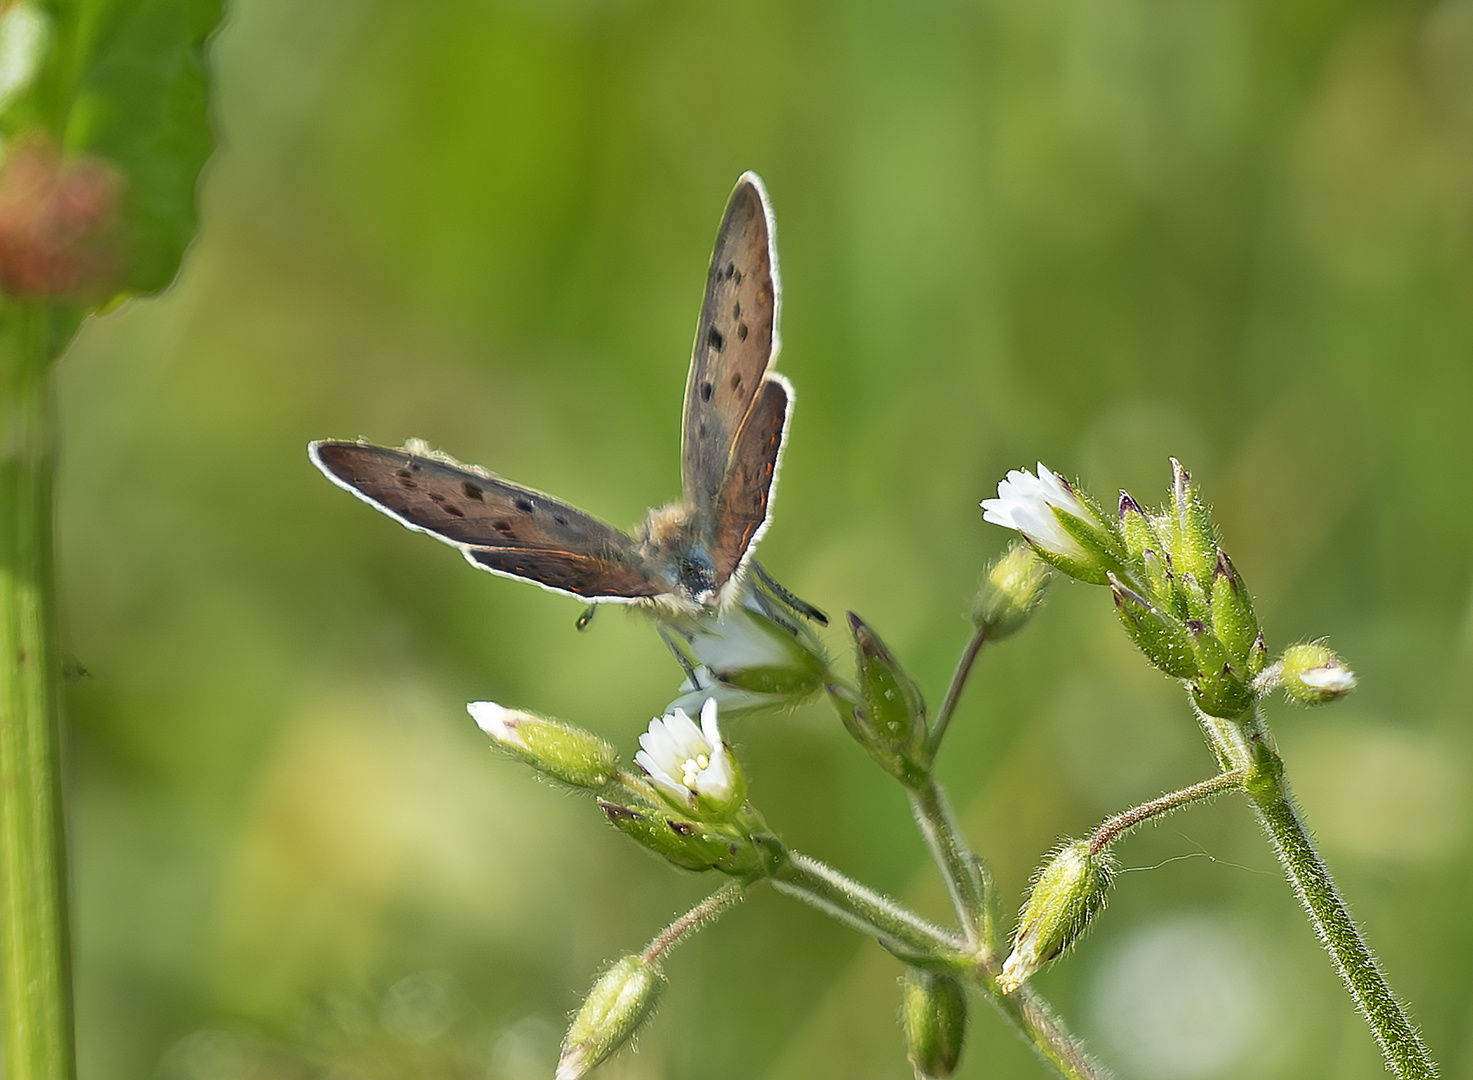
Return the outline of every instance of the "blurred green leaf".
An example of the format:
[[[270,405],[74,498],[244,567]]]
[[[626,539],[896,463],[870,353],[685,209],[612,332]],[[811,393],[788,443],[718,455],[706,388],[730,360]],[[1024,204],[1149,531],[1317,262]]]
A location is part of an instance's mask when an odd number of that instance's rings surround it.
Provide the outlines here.
[[[75,37],[73,94],[61,139],[66,150],[99,155],[118,165],[125,177],[120,214],[127,236],[128,260],[120,286],[124,293],[150,293],[163,289],[172,280],[196,227],[195,189],[199,174],[215,143],[208,112],[205,44],[221,18],[222,0],[94,0],[81,6],[52,3],[61,60],[65,64],[69,17]]]

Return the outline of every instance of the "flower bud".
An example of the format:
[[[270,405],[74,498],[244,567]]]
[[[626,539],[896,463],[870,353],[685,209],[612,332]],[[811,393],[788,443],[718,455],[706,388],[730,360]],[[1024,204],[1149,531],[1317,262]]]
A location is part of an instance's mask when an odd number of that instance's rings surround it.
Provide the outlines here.
[[[1239,716],[1254,703],[1255,690],[1235,667],[1225,646],[1203,622],[1193,619],[1185,623],[1191,640],[1197,663],[1198,673],[1192,684],[1193,700],[1202,711],[1212,716],[1231,719]]]
[[[906,1040],[908,1057],[919,1080],[949,1077],[955,1070],[960,1058],[966,1032],[967,1004],[965,989],[959,981],[951,976],[908,967],[901,979],[901,1020]]]
[[[1259,626],[1246,585],[1227,555],[1219,549],[1213,575],[1210,593],[1210,611],[1213,630],[1232,655],[1235,662],[1247,665],[1259,634]]]
[[[1342,697],[1355,688],[1357,680],[1354,674],[1337,654],[1319,643],[1301,643],[1286,649],[1281,660],[1280,684],[1291,699],[1305,705],[1319,705]]]
[[[1174,678],[1188,678],[1197,673],[1196,659],[1189,634],[1180,620],[1157,607],[1111,575],[1109,580],[1117,614],[1132,639],[1152,664]]]
[[[858,674],[858,698],[832,683],[828,689],[847,729],[880,765],[903,782],[913,786],[927,776],[927,766],[923,759],[927,731],[925,705],[919,688],[874,631],[855,613],[849,612],[849,621],[855,643]]]
[[[1063,846],[1040,871],[1021,915],[1012,950],[996,980],[1003,993],[1012,993],[1037,971],[1072,946],[1083,934],[1093,917],[1104,905],[1113,870],[1105,853],[1091,853],[1089,841],[1079,841]]]
[[[1012,470],[998,486],[998,499],[983,500],[984,520],[1020,531],[1041,557],[1071,576],[1096,584],[1105,584],[1108,572],[1121,570],[1127,549],[1114,524],[1079,492],[1040,462],[1037,477],[1025,470]]]
[[[489,701],[469,703],[466,709],[499,749],[525,762],[544,774],[575,787],[604,790],[619,773],[618,755],[614,747],[586,730],[552,719],[523,711],[508,709]]]
[[[973,611],[973,622],[986,630],[988,640],[995,643],[1009,637],[1024,626],[1044,600],[1050,581],[1050,567],[1026,543],[1015,543],[985,571]]]
[[[1163,523],[1162,532],[1179,574],[1190,574],[1198,583],[1210,581],[1215,564],[1218,547],[1210,512],[1186,470],[1177,459],[1171,458],[1173,484],[1169,517]]]
[[[597,803],[613,825],[640,844],[678,867],[695,871],[715,869],[735,877],[750,877],[764,872],[768,866],[768,852],[754,841],[749,823],[740,816],[736,822],[724,825],[684,820],[653,808],[625,806],[601,799]]]
[[[631,955],[618,960],[600,976],[574,1018],[564,1038],[554,1080],[578,1080],[620,1048],[651,1015],[666,981],[658,965],[638,955]]]
[[[1162,540],[1150,518],[1129,493],[1122,490],[1119,497],[1118,511],[1119,528],[1129,556],[1133,560],[1140,560],[1146,550],[1161,550]]]

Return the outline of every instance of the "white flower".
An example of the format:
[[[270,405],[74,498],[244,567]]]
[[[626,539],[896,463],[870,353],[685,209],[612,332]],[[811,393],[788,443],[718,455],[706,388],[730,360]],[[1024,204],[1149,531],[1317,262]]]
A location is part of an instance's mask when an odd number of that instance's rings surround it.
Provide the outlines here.
[[[1062,527],[1054,513],[1057,508],[1089,524],[1101,525],[1092,510],[1079,499],[1065,481],[1039,462],[1037,478],[1026,470],[1011,470],[998,487],[998,498],[985,500],[981,503],[986,521],[1019,531],[1036,547],[1049,554],[1074,563],[1091,564],[1096,558]]]
[[[721,738],[717,723],[717,702],[708,696],[701,709],[699,729],[683,708],[676,708],[662,718],[651,720],[648,732],[640,736],[641,749],[635,756],[636,763],[647,773],[652,784],[674,805],[690,810],[696,810],[698,800],[717,810],[728,809],[740,798],[740,782],[732,759]]]

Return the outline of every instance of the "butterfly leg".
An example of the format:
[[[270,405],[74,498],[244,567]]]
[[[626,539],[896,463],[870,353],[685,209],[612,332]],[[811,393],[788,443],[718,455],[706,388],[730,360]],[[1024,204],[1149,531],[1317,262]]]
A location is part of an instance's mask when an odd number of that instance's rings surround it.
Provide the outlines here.
[[[824,612],[796,596],[776,581],[757,560],[753,559],[748,563],[765,587],[800,614],[822,626],[828,626],[828,618]],[[768,615],[774,614],[769,610]]]
[[[657,623],[657,629],[661,638],[684,671],[691,685],[692,690],[702,689],[701,683],[689,658],[676,644],[670,635],[672,631],[664,622]]]

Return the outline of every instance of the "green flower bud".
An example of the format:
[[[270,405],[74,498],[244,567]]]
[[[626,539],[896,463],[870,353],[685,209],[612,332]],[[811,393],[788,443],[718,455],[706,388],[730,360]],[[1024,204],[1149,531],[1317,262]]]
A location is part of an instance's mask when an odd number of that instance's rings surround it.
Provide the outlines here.
[[[1355,675],[1338,655],[1320,643],[1302,643],[1287,648],[1281,658],[1279,682],[1290,699],[1305,705],[1323,704],[1343,697],[1355,688],[1357,681]]]
[[[1193,700],[1208,715],[1230,719],[1240,716],[1255,700],[1255,688],[1233,667],[1228,650],[1204,623],[1196,619],[1185,622],[1197,661],[1198,673],[1192,684]]]
[[[1128,492],[1122,490],[1119,497],[1118,516],[1120,531],[1129,556],[1133,561],[1140,560],[1146,550],[1162,550],[1163,543],[1153,524],[1144,511]]]
[[[1172,569],[1169,555],[1163,550],[1148,548],[1143,551],[1141,561],[1150,595],[1157,600],[1163,610],[1168,611],[1180,618],[1186,618],[1185,598],[1178,588]]]
[[[1218,546],[1210,512],[1186,470],[1177,459],[1171,458],[1173,478],[1170,512],[1166,526],[1161,530],[1179,574],[1190,574],[1199,583],[1211,580]]]
[[[1044,600],[1050,581],[1050,568],[1027,543],[1015,543],[985,571],[973,611],[973,621],[980,628],[985,628],[989,641],[998,642],[1012,635],[1024,626]]]
[[[1020,918],[1012,950],[996,980],[1004,994],[1012,993],[1042,967],[1071,947],[1083,934],[1093,917],[1104,905],[1113,869],[1106,853],[1091,853],[1089,841],[1077,841],[1060,849],[1039,872]]]
[[[1109,580],[1117,614],[1129,635],[1153,665],[1175,678],[1189,678],[1197,673],[1197,665],[1191,639],[1183,623],[1173,615],[1160,609],[1112,576]]]
[[[666,981],[658,965],[636,954],[619,959],[600,976],[574,1018],[564,1038],[554,1080],[578,1080],[624,1045],[652,1013]]]
[[[908,967],[901,979],[901,1020],[906,1040],[908,1057],[919,1080],[948,1077],[955,1071],[962,1052],[966,1029],[967,1001],[964,986],[954,977]]]
[[[552,719],[523,711],[507,709],[492,701],[471,702],[466,709],[499,749],[525,762],[542,773],[569,785],[598,791],[607,788],[620,771],[616,749],[586,730]]]
[[[1116,527],[1087,496],[1071,487],[1064,479],[1039,463],[1037,477],[1025,470],[1012,470],[998,486],[998,499],[983,500],[984,520],[1018,530],[1044,559],[1071,576],[1096,584],[1106,584],[1108,573],[1122,570],[1127,555],[1126,546]]]
[[[856,647],[858,678],[858,697],[832,683],[829,690],[847,729],[880,765],[903,782],[912,786],[924,780],[928,770],[923,755],[927,731],[925,705],[919,688],[876,634],[855,613],[849,612],[849,620]]]
[[[740,814],[735,822],[726,825],[683,820],[656,809],[645,807],[634,808],[599,799],[598,804],[612,824],[634,840],[676,866],[696,871],[715,869],[734,877],[752,877],[766,871],[769,859],[765,849],[754,841],[752,825],[761,821],[753,814]]]
[[[1212,629],[1232,655],[1235,662],[1248,666],[1254,644],[1259,635],[1259,626],[1246,585],[1227,555],[1219,550],[1212,579],[1210,604]]]

